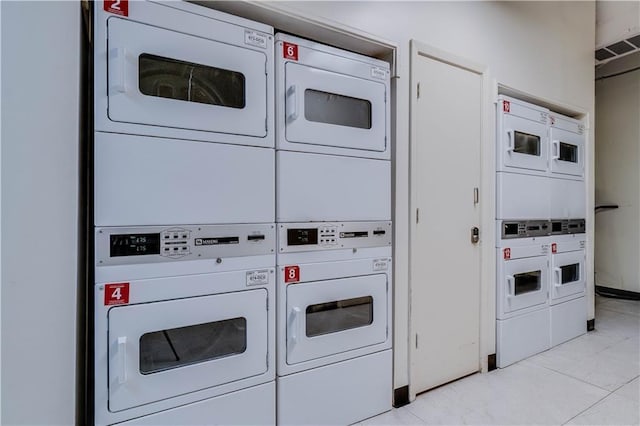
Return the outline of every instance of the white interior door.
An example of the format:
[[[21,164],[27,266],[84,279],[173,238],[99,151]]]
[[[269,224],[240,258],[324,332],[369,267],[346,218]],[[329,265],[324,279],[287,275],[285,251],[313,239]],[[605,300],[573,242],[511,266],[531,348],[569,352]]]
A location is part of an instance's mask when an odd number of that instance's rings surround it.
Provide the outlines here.
[[[482,122],[483,77],[481,68],[474,65],[456,66],[457,58],[440,60],[421,55],[418,49],[412,55],[412,109],[411,181],[412,215],[410,283],[410,361],[411,393],[421,392],[479,370],[480,366],[479,341],[480,305],[480,246],[471,242],[471,229],[480,225],[480,205],[476,202],[474,189],[480,186],[480,154]]]

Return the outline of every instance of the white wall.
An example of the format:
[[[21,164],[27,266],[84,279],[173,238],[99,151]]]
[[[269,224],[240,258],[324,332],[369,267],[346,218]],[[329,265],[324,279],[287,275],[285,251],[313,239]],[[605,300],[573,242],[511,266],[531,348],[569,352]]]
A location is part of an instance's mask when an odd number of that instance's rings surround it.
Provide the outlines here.
[[[2,84],[1,107],[1,166],[2,248],[1,327],[2,345],[1,368],[2,424],[70,425],[75,423],[76,377],[76,312],[78,213],[78,188],[80,33],[80,2],[2,2],[1,27]]]
[[[595,46],[600,47],[605,46],[629,37],[640,32],[640,2],[636,1],[596,1],[596,8],[597,21],[596,30],[596,41]]]
[[[409,173],[409,40],[414,39],[477,63],[488,65],[497,82],[541,98],[593,114],[594,102],[593,78],[595,23],[595,2],[313,2],[270,2],[274,7],[335,22],[337,26],[351,27],[398,44],[399,76],[397,83],[397,125],[395,153],[396,164],[395,221],[395,355],[394,388],[408,384],[408,323],[409,289],[408,285]],[[492,259],[484,257],[483,307],[485,311],[481,326],[483,358],[495,352],[494,289]],[[593,154],[589,151],[586,171],[589,190],[587,205],[590,211],[593,204]],[[593,240],[593,214],[588,212],[588,240],[591,248]],[[589,280],[590,318],[594,317],[592,284]],[[588,253],[590,263],[588,276],[592,276],[592,249]],[[488,164],[483,164],[485,176],[490,173]],[[483,194],[492,194],[492,190],[485,185]],[[485,235],[490,223],[484,222]],[[489,177],[484,182],[493,182]]]
[[[597,204],[617,204],[621,207],[617,210],[605,211],[597,215],[595,231],[595,268],[597,285],[635,292],[640,292],[640,200],[640,113],[640,69],[626,74],[596,81],[596,139],[595,150],[597,159],[595,164],[596,178],[595,191]],[[640,61],[636,61],[636,66],[640,65]]]

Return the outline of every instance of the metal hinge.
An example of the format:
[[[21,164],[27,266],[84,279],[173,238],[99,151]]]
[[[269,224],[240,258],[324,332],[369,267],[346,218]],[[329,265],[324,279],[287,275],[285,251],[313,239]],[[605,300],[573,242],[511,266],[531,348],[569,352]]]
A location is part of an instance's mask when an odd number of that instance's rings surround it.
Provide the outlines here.
[[[418,347],[418,336],[416,333],[415,340],[415,346],[417,350]]]
[[[420,83],[417,83],[417,98],[420,98]]]
[[[476,187],[474,189],[474,205],[478,204],[479,202],[479,189],[480,188]]]
[[[419,223],[419,208],[417,208],[416,211],[416,224]]]

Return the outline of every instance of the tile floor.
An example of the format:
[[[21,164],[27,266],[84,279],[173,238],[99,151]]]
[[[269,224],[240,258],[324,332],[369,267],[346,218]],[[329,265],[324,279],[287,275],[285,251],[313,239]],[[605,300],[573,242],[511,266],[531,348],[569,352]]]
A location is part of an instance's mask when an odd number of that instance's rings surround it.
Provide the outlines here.
[[[503,369],[484,374],[476,374],[420,395],[410,404],[364,421],[360,425],[513,425],[517,424],[560,425],[640,425],[640,301],[626,301],[596,297],[596,319],[594,331]]]

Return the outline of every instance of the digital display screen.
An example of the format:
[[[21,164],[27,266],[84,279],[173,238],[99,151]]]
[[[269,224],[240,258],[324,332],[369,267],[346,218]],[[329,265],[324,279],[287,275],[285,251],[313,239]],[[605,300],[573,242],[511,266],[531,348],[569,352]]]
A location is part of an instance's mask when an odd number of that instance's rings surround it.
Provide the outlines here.
[[[152,233],[150,234],[130,234],[110,235],[110,256],[113,257],[132,256],[147,255],[160,255],[160,233]]]
[[[308,245],[316,245],[318,242],[318,232],[317,228],[308,228],[304,229],[287,229],[287,243],[289,246]]]

